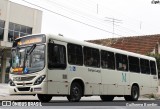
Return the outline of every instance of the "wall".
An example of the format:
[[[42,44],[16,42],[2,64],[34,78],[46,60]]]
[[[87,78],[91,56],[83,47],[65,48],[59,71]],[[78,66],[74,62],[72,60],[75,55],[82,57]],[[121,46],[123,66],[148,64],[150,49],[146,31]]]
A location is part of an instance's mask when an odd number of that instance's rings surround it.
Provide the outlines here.
[[[36,30],[38,30],[33,32],[40,32],[41,30],[42,13],[41,11],[31,8],[30,8],[26,6],[24,6],[17,4],[11,2],[10,5],[10,19],[9,19],[10,21],[15,23],[20,24],[27,26],[32,27]]]
[[[32,34],[40,33],[41,32],[42,18],[42,11],[25,6],[21,5],[11,2],[8,0],[0,0],[0,19],[5,21],[5,27],[3,41],[0,41],[0,52],[4,49],[5,51],[3,56],[2,57],[0,53],[0,60],[2,67],[0,75],[0,82],[5,82],[7,77],[5,77],[9,75],[6,75],[6,67],[8,63],[10,56],[5,55],[7,54],[11,54],[10,52],[11,46],[12,48],[12,43],[10,42],[8,42],[8,34],[9,22],[10,22],[26,26],[31,27],[32,27]]]
[[[5,20],[7,16],[7,12],[6,14],[7,11],[7,8],[8,0],[1,0],[0,3],[0,19]]]

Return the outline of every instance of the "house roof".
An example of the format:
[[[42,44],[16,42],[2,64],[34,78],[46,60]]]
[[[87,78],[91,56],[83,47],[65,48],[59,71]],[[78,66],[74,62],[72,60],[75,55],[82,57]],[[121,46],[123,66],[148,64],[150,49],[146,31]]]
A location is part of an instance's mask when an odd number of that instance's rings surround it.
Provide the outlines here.
[[[137,53],[142,54],[146,54],[152,52],[157,45],[158,42],[159,44],[160,40],[160,34],[156,34],[158,35],[154,35],[138,36],[126,37],[114,38],[102,39],[94,40],[90,40],[86,41],[89,42],[102,45],[105,46],[107,46],[115,48],[124,50]]]

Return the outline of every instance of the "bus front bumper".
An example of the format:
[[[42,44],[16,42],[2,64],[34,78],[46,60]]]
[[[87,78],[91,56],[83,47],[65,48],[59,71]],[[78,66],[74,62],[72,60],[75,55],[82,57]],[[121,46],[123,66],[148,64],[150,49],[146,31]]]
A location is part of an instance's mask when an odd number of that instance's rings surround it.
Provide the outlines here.
[[[9,94],[12,95],[28,95],[43,94],[47,94],[47,84],[46,86],[44,82],[43,84],[38,85],[34,85],[26,86],[28,85],[24,86],[23,85],[19,86],[9,86]]]

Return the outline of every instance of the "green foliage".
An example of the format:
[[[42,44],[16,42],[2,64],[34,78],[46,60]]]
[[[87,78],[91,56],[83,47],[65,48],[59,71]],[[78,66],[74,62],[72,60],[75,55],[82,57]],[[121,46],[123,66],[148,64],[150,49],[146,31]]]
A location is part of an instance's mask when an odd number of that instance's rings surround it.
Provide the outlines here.
[[[157,62],[158,75],[158,78],[160,78],[160,54],[153,54],[149,53],[149,54],[146,55],[149,56],[150,56],[155,58]]]

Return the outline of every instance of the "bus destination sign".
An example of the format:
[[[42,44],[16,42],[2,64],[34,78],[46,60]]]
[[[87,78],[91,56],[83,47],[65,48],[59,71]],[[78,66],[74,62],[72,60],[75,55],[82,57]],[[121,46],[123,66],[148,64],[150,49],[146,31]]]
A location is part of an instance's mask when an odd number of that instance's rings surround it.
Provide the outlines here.
[[[14,45],[12,46],[16,46],[27,45],[37,43],[43,43],[44,41],[44,35],[34,35],[32,36],[26,37],[15,40]]]

